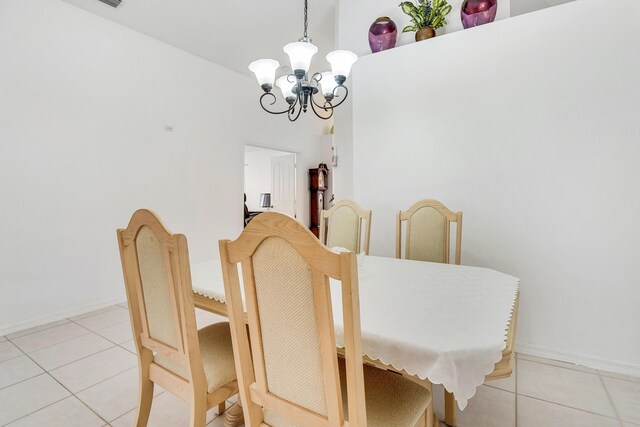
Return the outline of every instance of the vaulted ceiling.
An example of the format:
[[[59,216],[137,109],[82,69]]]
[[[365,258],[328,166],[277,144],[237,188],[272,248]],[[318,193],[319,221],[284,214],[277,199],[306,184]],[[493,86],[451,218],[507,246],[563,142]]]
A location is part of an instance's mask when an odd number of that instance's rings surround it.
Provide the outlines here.
[[[282,65],[288,65],[288,60],[282,49],[284,45],[301,37],[303,32],[303,0],[123,0],[119,7],[113,8],[96,0],[63,0],[186,51],[244,74],[250,74],[246,67],[252,60],[267,57],[279,60]],[[316,61],[324,63],[324,55],[335,48],[335,13],[337,0],[309,0],[309,35],[320,49]]]
[[[266,57],[277,59],[283,65],[280,74],[288,72],[288,59],[281,49],[284,45],[298,39],[302,34],[303,0],[123,0],[118,8],[113,8],[96,0],[63,0],[72,4],[145,34],[178,48],[244,74],[251,75],[246,66],[253,60]],[[328,67],[324,59],[325,54],[336,48],[336,13],[338,0],[309,0],[309,35],[320,49],[314,60],[317,69]],[[530,12],[570,1],[566,0],[510,0],[512,16]]]

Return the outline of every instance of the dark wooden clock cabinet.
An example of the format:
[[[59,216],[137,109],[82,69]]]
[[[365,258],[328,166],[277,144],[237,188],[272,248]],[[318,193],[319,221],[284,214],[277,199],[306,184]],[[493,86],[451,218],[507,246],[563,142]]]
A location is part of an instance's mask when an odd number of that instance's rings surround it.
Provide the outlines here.
[[[310,228],[316,237],[319,237],[320,225],[320,216],[321,212],[324,208],[324,194],[327,189],[328,181],[328,168],[326,164],[320,163],[317,169],[309,169],[310,209]]]

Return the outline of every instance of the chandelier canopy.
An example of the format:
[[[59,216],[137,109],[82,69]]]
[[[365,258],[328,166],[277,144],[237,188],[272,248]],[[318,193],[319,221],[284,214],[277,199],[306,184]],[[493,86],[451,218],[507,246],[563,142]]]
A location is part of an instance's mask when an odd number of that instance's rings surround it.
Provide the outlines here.
[[[348,95],[348,91],[344,84],[350,72],[352,66],[357,60],[357,55],[351,51],[343,50],[332,51],[325,57],[331,66],[331,71],[315,73],[309,79],[309,70],[312,57],[317,53],[318,49],[307,35],[308,21],[308,0],[304,0],[304,35],[298,41],[287,44],[283,49],[289,57],[293,73],[275,79],[276,70],[280,67],[279,62],[273,59],[260,59],[252,62],[248,68],[254,73],[259,84],[264,91],[259,101],[262,108],[267,112],[273,114],[287,114],[290,121],[294,121],[311,106],[311,110],[320,118],[326,120],[332,117],[334,109],[343,103]],[[279,87],[285,100],[288,104],[288,109],[281,111],[274,111],[265,106],[265,98],[273,98],[268,105],[273,106],[278,99],[272,92],[274,83]],[[314,97],[319,91],[323,98],[319,103]],[[336,103],[337,98],[342,98]]]

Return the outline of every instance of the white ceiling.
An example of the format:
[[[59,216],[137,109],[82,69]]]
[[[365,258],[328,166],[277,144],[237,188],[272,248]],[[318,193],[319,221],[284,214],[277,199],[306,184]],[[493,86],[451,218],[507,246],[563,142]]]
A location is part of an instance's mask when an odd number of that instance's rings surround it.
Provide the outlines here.
[[[559,5],[561,4],[570,2],[575,0],[511,0],[510,11],[511,9],[511,16],[515,16],[536,11],[542,9]]]
[[[114,8],[95,0],[63,0],[69,3],[99,15],[186,51],[244,74],[251,75],[246,66],[252,61],[261,58],[273,58],[288,66],[288,59],[281,49],[284,45],[301,37],[303,32],[303,0],[123,0],[119,7]],[[337,0],[309,0],[309,35],[320,50],[314,59],[313,70],[324,71],[330,67],[323,57],[330,51],[335,49],[335,13]]]
[[[113,8],[96,0],[63,0],[69,3],[99,15],[203,58],[244,74],[251,75],[247,68],[251,61],[261,58],[274,58],[281,62],[281,75],[290,72],[288,59],[281,49],[284,45],[298,39],[302,34],[303,0],[123,0],[119,8]],[[336,47],[335,36],[336,12],[338,0],[309,0],[309,35],[320,49],[312,64],[312,71],[324,71],[329,68],[324,56]],[[567,2],[573,0],[511,0],[511,15],[515,16]]]

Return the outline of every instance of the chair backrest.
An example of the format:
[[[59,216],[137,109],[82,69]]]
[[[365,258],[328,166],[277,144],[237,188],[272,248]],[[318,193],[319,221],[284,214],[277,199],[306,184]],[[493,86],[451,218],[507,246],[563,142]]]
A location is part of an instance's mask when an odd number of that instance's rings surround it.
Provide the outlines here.
[[[356,253],[361,253],[362,228],[363,222],[365,222],[364,245],[363,249],[365,254],[369,255],[370,233],[372,211],[363,209],[351,200],[341,200],[328,210],[322,210],[320,218],[320,241],[326,244],[330,248],[338,246],[345,248]]]
[[[156,353],[156,361],[163,360],[162,367],[181,377],[187,376],[187,380],[204,378],[204,371],[199,346],[193,301],[187,242],[185,236],[180,234],[171,234],[165,227],[155,213],[142,208],[134,213],[126,229],[119,229],[117,233],[126,288],[129,309],[136,346],[140,357],[146,355],[153,359],[153,352]]]
[[[401,259],[402,222],[406,221],[406,233],[404,257],[408,259],[444,263],[450,263],[450,241],[451,223],[456,222],[456,233],[455,264],[460,264],[462,225],[462,212],[454,212],[450,210],[437,200],[428,199],[417,202],[406,211],[399,211],[396,220],[396,257]]]
[[[366,426],[356,256],[353,252],[333,253],[321,244],[309,230],[297,221],[283,214],[270,212],[261,214],[251,221],[236,241],[220,241],[220,251],[239,385],[247,426],[269,425],[273,427],[306,426],[342,426],[344,422],[329,278],[340,280],[341,286],[349,418],[349,426]],[[241,264],[248,325],[247,333],[237,266]]]

